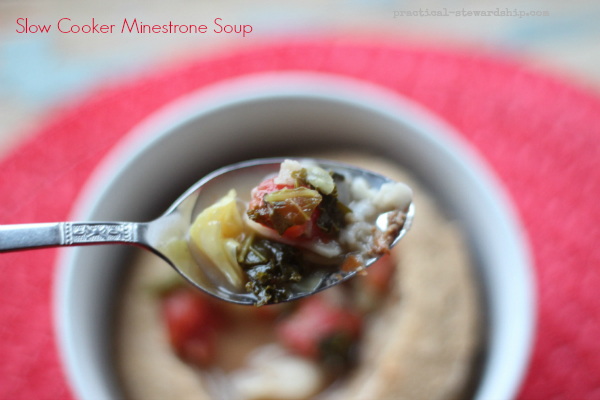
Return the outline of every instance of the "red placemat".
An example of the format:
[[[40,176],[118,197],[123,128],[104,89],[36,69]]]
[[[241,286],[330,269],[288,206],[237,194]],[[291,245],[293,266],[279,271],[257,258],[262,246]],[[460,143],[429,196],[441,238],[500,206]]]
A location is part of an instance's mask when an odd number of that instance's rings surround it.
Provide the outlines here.
[[[534,355],[520,398],[525,399],[600,399],[600,236],[600,100],[554,79],[529,72],[518,65],[473,55],[389,45],[350,44],[333,41],[280,43],[209,60],[201,60],[168,70],[162,70],[122,85],[96,91],[79,104],[63,109],[34,135],[0,163],[0,224],[65,220],[77,195],[93,169],[115,143],[143,118],[176,97],[220,80],[253,72],[276,70],[313,70],[350,76],[386,86],[421,103],[453,124],[481,151],[506,184],[520,212],[531,239],[537,270],[539,301],[539,321]],[[0,399],[60,399],[72,397],[59,363],[52,326],[52,288],[56,250],[39,250],[0,255]]]

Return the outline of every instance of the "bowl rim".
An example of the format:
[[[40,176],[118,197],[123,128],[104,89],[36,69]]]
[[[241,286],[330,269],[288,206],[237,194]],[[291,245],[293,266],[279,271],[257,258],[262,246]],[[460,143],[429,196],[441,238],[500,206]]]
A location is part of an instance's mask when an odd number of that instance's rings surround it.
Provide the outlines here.
[[[116,144],[96,167],[84,185],[73,206],[68,220],[89,220],[116,178],[157,141],[191,120],[234,105],[264,99],[310,96],[353,105],[376,113],[408,126],[417,131],[433,143],[444,147],[457,164],[484,189],[496,212],[503,216],[507,229],[511,232],[516,259],[520,260],[522,313],[520,337],[511,337],[513,352],[512,364],[504,365],[496,383],[483,375],[478,385],[475,398],[483,400],[488,398],[511,399],[517,395],[529,364],[533,347],[537,312],[536,286],[533,262],[526,231],[504,186],[485,160],[456,129],[440,117],[414,101],[388,88],[369,82],[343,76],[317,72],[291,71],[287,72],[264,72],[245,75],[210,84],[172,101],[143,119]],[[66,309],[71,300],[69,290],[79,248],[61,248],[57,257],[53,293],[54,329],[60,359],[69,386],[77,398],[88,399],[85,382],[87,378],[77,367],[70,320]]]

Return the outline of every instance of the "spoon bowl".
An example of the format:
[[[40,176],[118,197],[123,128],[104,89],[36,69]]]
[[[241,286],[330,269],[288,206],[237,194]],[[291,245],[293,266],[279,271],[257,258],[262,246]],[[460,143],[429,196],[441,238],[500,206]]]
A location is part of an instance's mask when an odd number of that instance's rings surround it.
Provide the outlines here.
[[[148,223],[121,222],[68,222],[37,224],[0,225],[0,253],[5,252],[49,247],[112,244],[125,244],[138,246],[150,251],[161,257],[189,282],[199,289],[222,300],[243,305],[252,305],[256,303],[254,295],[244,292],[238,292],[216,283],[208,268],[202,267],[201,257],[190,243],[188,230],[198,214],[224,195],[230,188],[235,187],[242,193],[247,193],[267,175],[275,175],[284,159],[280,158],[271,158],[247,161],[227,166],[213,172],[203,178],[181,195],[162,216]],[[340,271],[341,263],[311,283],[309,291],[305,286],[298,286],[284,301],[296,300],[326,289],[347,280],[356,275],[357,271]],[[394,181],[381,175],[342,163],[324,160],[314,160],[325,169],[354,178],[360,177],[366,180],[373,189],[379,189],[382,185]],[[397,244],[410,228],[414,215],[414,205],[410,203],[403,226],[395,237],[390,246]],[[379,215],[376,223],[379,229],[386,230],[387,222],[386,214]],[[365,259],[365,268],[371,265],[382,256]]]

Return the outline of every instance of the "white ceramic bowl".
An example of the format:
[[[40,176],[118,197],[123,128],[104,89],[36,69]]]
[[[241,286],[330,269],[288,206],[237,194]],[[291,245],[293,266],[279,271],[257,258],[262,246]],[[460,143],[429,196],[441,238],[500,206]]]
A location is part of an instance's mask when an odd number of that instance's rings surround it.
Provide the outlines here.
[[[487,325],[487,350],[475,397],[479,399],[511,399],[516,395],[530,357],[535,323],[535,289],[531,263],[524,231],[501,185],[482,159],[446,124],[414,103],[390,91],[358,81],[332,76],[303,73],[271,73],[244,77],[217,84],[174,102],[135,128],[98,168],[77,202],[72,220],[120,220],[143,221],[153,219],[195,181],[217,167],[246,159],[273,155],[277,149],[298,150],[299,146],[316,142],[323,146],[345,145],[372,150],[405,166],[424,182],[447,211],[460,222],[467,235],[485,294]],[[69,381],[77,397],[83,400],[121,399],[111,363],[109,332],[115,287],[127,255],[127,246],[99,246],[62,250],[56,284],[56,328],[60,350]]]

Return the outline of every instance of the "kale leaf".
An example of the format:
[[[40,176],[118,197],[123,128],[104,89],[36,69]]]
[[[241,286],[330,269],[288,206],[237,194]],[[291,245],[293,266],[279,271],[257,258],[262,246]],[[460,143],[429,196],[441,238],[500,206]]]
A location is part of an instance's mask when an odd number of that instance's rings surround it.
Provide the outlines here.
[[[285,286],[288,283],[300,281],[305,266],[301,251],[294,247],[266,239],[254,240],[254,236],[247,239],[249,244],[244,243],[241,247],[241,251],[238,255],[238,260],[248,276],[249,281],[246,285],[246,289],[257,297],[257,306],[272,303],[276,303],[287,298],[289,294]]]
[[[319,212],[319,216],[316,223],[318,228],[330,236],[337,236],[341,228],[345,227],[345,213],[343,207],[345,207],[342,203],[337,200],[337,195],[329,194],[331,195],[325,195],[318,207]]]
[[[352,212],[348,207],[338,200],[337,182],[344,180],[344,176],[334,172],[330,172],[330,173],[336,182],[336,186],[333,192],[328,195],[323,195],[323,199],[318,207],[319,213],[319,217],[317,220],[317,227],[331,236],[337,236],[341,228],[345,227],[346,223],[345,218],[345,214]]]

